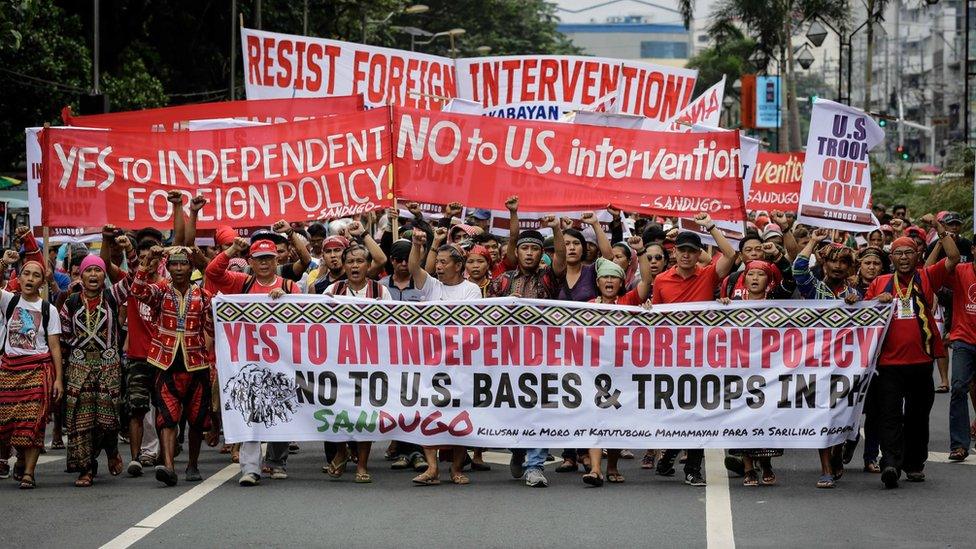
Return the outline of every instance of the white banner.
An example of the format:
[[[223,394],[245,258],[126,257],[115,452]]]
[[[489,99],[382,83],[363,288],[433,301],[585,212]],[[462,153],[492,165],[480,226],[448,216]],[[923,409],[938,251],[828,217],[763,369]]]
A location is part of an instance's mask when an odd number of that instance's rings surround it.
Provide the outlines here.
[[[878,228],[878,223],[871,211],[871,184],[869,151],[884,140],[884,130],[861,110],[824,99],[817,99],[813,106],[804,163],[797,222],[811,226],[857,232],[867,232]]]
[[[692,131],[692,125],[700,125],[715,128],[719,128],[725,88],[725,75],[720,81],[709,88],[670,120],[666,125],[668,131],[679,132],[685,132]]]
[[[698,71],[637,61],[581,56],[519,55],[457,59],[458,96],[482,103],[488,115],[508,118],[557,120],[566,112],[579,109],[603,101],[616,89],[613,112],[640,115],[664,123],[688,104],[692,97]]]
[[[453,61],[448,58],[413,52],[341,41],[241,28],[241,37],[246,95],[248,99],[260,99],[363,94],[366,106],[379,107],[391,104],[415,108],[438,109],[449,99],[457,96]]]
[[[891,306],[868,302],[849,307],[830,301],[693,303],[647,309],[508,298],[454,303],[383,302],[302,295],[285,296],[279,300],[249,295],[222,295],[215,298],[217,364],[225,441],[400,440],[428,445],[447,444],[500,447],[749,448],[823,448],[855,437],[877,354],[891,316]]]

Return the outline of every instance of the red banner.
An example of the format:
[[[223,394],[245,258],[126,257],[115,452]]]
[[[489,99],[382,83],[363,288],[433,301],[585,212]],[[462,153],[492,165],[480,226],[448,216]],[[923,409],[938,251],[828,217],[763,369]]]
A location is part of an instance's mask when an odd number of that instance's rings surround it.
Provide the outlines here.
[[[773,153],[759,152],[757,163],[746,207],[751,211],[771,211],[776,210],[797,212],[805,156],[803,152],[783,153]]]
[[[258,122],[273,123],[300,121],[323,116],[355,112],[364,110],[362,95],[309,98],[252,100],[206,103],[95,115],[74,116],[68,107],[63,108],[62,117],[65,124],[78,127],[124,129],[147,131],[177,131],[186,130],[188,121],[221,118],[232,118]]]
[[[474,208],[498,208],[510,194],[520,195],[520,208],[529,211],[550,211],[599,209],[611,204],[624,210],[654,215],[692,216],[704,210],[717,220],[744,219],[745,211],[740,170],[739,132],[680,134],[554,123],[495,119],[486,117],[394,108],[395,168],[399,198],[424,202],[443,202],[446,197]]]
[[[109,223],[128,228],[167,225],[171,220],[172,205],[167,201],[167,191],[177,189],[189,198],[199,193],[210,199],[198,217],[198,227],[268,225],[282,218],[291,221],[342,217],[392,205],[392,191],[389,110],[379,109],[300,122],[208,131],[168,133],[66,128],[47,128],[41,134],[43,161],[40,195],[43,204],[42,223],[51,226],[103,225]]]

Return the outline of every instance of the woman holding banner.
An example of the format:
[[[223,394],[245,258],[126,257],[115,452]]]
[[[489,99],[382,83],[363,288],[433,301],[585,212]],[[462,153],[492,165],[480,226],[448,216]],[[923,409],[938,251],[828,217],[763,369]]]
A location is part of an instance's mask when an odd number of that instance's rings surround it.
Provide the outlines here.
[[[649,263],[641,236],[631,236],[627,242],[628,247],[633,249],[638,258],[641,275],[641,280],[637,287],[627,292],[624,287],[626,276],[624,269],[614,262],[603,258],[597,258],[594,264],[596,270],[598,295],[588,302],[613,305],[640,306],[650,298],[652,277]],[[589,448],[588,453],[591,468],[582,478],[584,484],[596,487],[602,486],[604,482],[602,471],[602,458],[603,450],[599,448]],[[607,469],[606,480],[611,483],[623,483],[625,479],[618,469],[617,464],[621,454],[620,449],[608,449],[607,454]]]
[[[780,270],[774,262],[770,262],[763,259],[755,259],[746,262],[739,278],[742,292],[727,293],[723,284],[723,296],[718,301],[724,304],[728,304],[733,300],[758,300],[775,299],[774,294],[781,285],[783,277]],[[744,469],[744,476],[743,485],[749,487],[759,486],[760,481],[756,468],[756,463],[760,466],[762,474],[761,481],[763,485],[772,485],[776,483],[776,477],[771,465],[771,458],[783,456],[783,449],[745,449],[741,450],[730,450],[730,455],[742,457]]]

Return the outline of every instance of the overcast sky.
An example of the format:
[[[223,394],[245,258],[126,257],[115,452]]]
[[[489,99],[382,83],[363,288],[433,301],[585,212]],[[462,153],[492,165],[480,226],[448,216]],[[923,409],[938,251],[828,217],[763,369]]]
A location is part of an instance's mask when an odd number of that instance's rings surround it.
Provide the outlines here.
[[[568,23],[605,22],[607,17],[614,16],[640,15],[649,16],[651,22],[665,24],[678,24],[682,23],[680,15],[677,11],[677,3],[670,0],[650,0],[646,1],[634,0],[556,0],[557,12],[562,21]],[[696,19],[705,19],[709,14],[712,6],[717,0],[697,0],[695,12]],[[610,4],[595,8],[591,7],[606,3]],[[578,11],[580,13],[572,13],[564,10]]]

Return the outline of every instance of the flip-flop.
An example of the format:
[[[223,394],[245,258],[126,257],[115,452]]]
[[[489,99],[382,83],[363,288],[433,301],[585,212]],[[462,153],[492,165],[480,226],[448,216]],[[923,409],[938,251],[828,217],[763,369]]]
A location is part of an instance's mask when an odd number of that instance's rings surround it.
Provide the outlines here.
[[[327,466],[323,467],[323,472],[325,472],[332,478],[336,479],[341,478],[344,472],[346,465],[349,461],[348,457],[338,463],[334,463],[330,462]]]
[[[355,476],[355,483],[363,483],[363,484],[372,482],[372,478],[370,473],[366,472],[363,473],[357,472]]]
[[[109,458],[108,468],[112,476],[117,476],[121,474],[124,468],[123,460],[121,454],[117,453],[113,458]]]
[[[776,484],[777,480],[775,473],[771,470],[764,470],[761,479],[763,485],[771,486]]]
[[[470,479],[466,475],[462,474],[456,474],[452,476],[452,482],[457,485],[465,485],[470,484]]]
[[[822,489],[830,489],[835,488],[835,481],[833,475],[822,475],[817,482],[816,487]]]
[[[74,483],[74,487],[91,487],[93,484],[93,476],[91,472],[88,472],[81,475]]]
[[[604,477],[598,473],[589,472],[582,476],[582,481],[589,486],[598,487],[602,486],[604,483]]]
[[[607,473],[606,480],[611,483],[624,483],[625,479],[623,475],[618,472],[614,473]]]
[[[29,489],[33,489],[37,486],[33,475],[29,474],[24,474],[20,480],[19,489],[24,490]]]
[[[434,486],[440,484],[440,479],[436,477],[429,476],[427,472],[425,472],[413,478],[412,481],[415,485],[422,486]]]
[[[950,388],[946,385],[940,385],[935,389],[935,393],[948,393]]]
[[[750,487],[754,487],[759,485],[759,481],[755,470],[751,470],[745,472],[743,479],[743,486]]]

